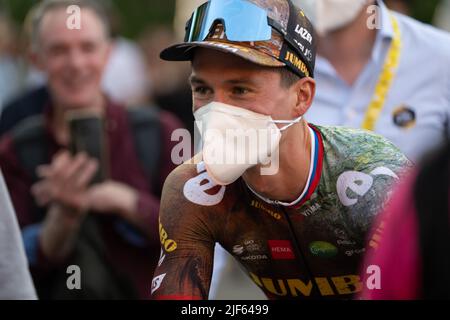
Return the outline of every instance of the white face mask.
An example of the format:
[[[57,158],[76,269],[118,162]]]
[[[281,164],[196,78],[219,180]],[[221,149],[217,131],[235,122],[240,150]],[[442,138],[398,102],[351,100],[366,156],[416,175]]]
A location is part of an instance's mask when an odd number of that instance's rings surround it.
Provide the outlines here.
[[[219,185],[227,185],[233,183],[248,169],[258,164],[266,165],[267,163],[276,160],[278,165],[278,148],[282,132],[302,119],[302,117],[287,121],[281,120],[275,121],[271,117],[233,106],[217,102],[212,102],[196,111],[194,115],[197,125],[202,136],[203,149],[202,150],[203,160],[209,176]],[[282,128],[277,128],[276,123],[287,124]]]
[[[307,17],[310,19],[314,26],[317,33],[321,36],[325,35],[330,32],[343,27],[349,24],[356,18],[363,8],[368,2],[368,0],[293,0],[293,3],[297,5],[305,11]]]

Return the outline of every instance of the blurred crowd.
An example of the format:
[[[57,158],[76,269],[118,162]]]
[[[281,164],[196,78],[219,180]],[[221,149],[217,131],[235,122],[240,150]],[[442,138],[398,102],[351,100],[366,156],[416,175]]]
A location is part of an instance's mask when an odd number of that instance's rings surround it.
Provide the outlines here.
[[[135,39],[124,38],[116,21],[119,14],[110,1],[50,0],[41,2],[31,9],[25,21],[12,21],[10,14],[0,8],[0,164],[7,188],[0,179],[0,298],[45,299],[149,299],[153,271],[160,257],[161,228],[158,221],[159,200],[165,178],[176,165],[171,160],[171,151],[178,141],[172,141],[171,133],[180,127],[194,133],[191,90],[187,82],[190,72],[189,62],[170,63],[159,59],[159,51],[183,38],[185,23],[193,11],[204,0],[177,0],[173,24],[148,27]],[[339,103],[334,91],[347,92],[341,100],[349,101],[355,86],[371,86],[357,81],[360,70],[342,77],[348,84],[332,79],[341,69],[328,73],[324,59],[318,66],[323,66],[318,100],[307,118],[318,124],[325,124],[349,116],[339,125],[353,125],[355,117],[328,110],[323,105],[327,103]],[[242,273],[218,247],[211,298],[263,298],[257,288],[242,277]],[[402,150],[418,164],[426,153],[441,144],[427,128],[417,137],[406,129],[416,121],[407,116],[420,117],[421,110],[411,110],[411,106],[395,106],[402,132],[379,128],[380,132],[395,142],[410,139],[412,143]],[[83,11],[86,28],[71,31],[65,27],[66,9],[71,3],[79,4]],[[87,287],[80,291],[65,291],[68,265],[80,265]],[[450,0],[440,0],[434,12],[433,24],[440,29],[450,31]],[[77,145],[69,119],[89,119],[94,121],[84,122],[86,135],[100,125],[102,136],[87,136]],[[387,6],[406,15],[412,14],[412,0],[384,0]],[[447,112],[429,107],[441,121],[435,120],[435,127],[446,131],[450,105],[446,104]],[[66,110],[83,109],[86,113],[69,116]],[[448,146],[447,151],[439,163],[448,169]],[[14,230],[19,225],[22,238],[2,230]],[[11,239],[10,248],[4,247],[3,237]],[[450,71],[442,71],[443,78],[450,78]],[[318,51],[327,59],[327,48]],[[310,1],[293,1],[300,6]],[[433,51],[427,53],[427,59],[433,59]],[[6,285],[2,279],[8,279],[14,284]],[[21,277],[10,276],[16,270]],[[411,183],[423,176],[417,174]],[[399,297],[416,297],[405,294]],[[431,79],[441,79],[432,74]],[[330,117],[323,117],[324,110]],[[442,70],[450,70],[449,64]]]
[[[42,299],[148,299],[150,294],[149,288],[160,251],[158,216],[160,196],[165,178],[176,165],[171,158],[171,152],[177,142],[170,139],[176,129],[193,129],[193,122],[190,91],[187,81],[189,66],[166,65],[158,61],[158,52],[176,39],[170,27],[161,27],[144,30],[138,39],[127,39],[121,35],[117,22],[118,11],[107,1],[79,1],[51,0],[40,2],[30,10],[21,28],[9,18],[7,12],[1,12],[0,27],[0,104],[2,111],[0,121],[0,164],[14,210],[10,212],[20,226],[24,250],[9,249],[8,253],[17,252],[17,260],[23,259],[22,252],[26,255],[37,296]],[[67,268],[72,265],[81,268],[83,280],[83,290],[67,291]],[[73,12],[74,29],[67,26],[70,5],[79,5],[82,28],[76,28],[77,10]],[[11,290],[5,297],[31,298],[36,296],[33,289]],[[1,256],[6,272],[14,265]],[[20,283],[15,283],[3,288],[18,288]]]

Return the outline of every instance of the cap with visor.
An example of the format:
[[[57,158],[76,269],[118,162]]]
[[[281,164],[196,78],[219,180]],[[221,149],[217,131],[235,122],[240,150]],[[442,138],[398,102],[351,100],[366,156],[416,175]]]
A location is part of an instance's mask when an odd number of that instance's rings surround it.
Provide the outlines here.
[[[187,23],[185,39],[183,43],[173,45],[161,52],[161,59],[171,61],[187,61],[192,60],[195,48],[201,47],[213,49],[233,54],[259,65],[273,67],[286,67],[296,74],[301,77],[314,77],[316,46],[313,26],[302,10],[293,5],[290,0],[210,0],[197,8]]]

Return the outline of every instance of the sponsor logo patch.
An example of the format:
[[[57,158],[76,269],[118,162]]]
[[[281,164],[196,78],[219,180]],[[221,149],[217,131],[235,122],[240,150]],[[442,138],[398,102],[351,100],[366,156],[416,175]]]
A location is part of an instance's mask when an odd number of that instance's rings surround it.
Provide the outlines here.
[[[254,200],[251,201],[251,206],[261,210],[265,212],[275,219],[278,220],[282,219],[281,218],[281,214],[277,212],[265,207],[261,202]]]
[[[224,196],[226,188],[225,186],[220,186],[220,188],[215,184],[209,176],[206,170],[204,162],[202,162],[197,165],[197,171],[199,174],[195,177],[187,181],[184,186],[183,191],[184,196],[192,203],[204,206],[214,206],[220,203]],[[207,192],[215,188],[218,188],[218,191],[212,194]]]
[[[260,276],[250,272],[250,276],[253,282],[267,293],[274,296],[301,297],[309,297],[314,292],[318,293],[322,296],[344,295],[348,295],[356,293],[362,290],[363,286],[359,275],[346,275],[330,277],[316,277],[312,279],[308,279],[292,278],[288,279],[280,278],[273,278]]]
[[[288,240],[268,240],[268,243],[272,257],[273,259],[278,260],[290,260],[295,259],[295,256],[293,251],[292,248],[291,242]]]
[[[234,254],[239,257],[239,259],[243,261],[256,260],[265,260],[269,259],[266,254],[265,254],[261,251],[262,247],[257,241],[253,240],[245,240],[242,244],[238,244],[233,246],[232,249],[233,254]]]
[[[310,252],[314,255],[323,258],[330,258],[335,257],[338,253],[338,249],[332,244],[328,242],[322,241],[315,241],[311,243],[310,242],[309,248]]]
[[[159,289],[165,276],[166,276],[166,273],[165,273],[155,277],[154,278],[152,281],[151,290],[151,294],[152,294],[157,290]]]
[[[160,240],[162,247],[165,251],[169,253],[175,251],[177,247],[177,243],[173,240],[172,239],[168,239],[168,235],[166,231],[163,227],[160,221],[159,224],[159,230]]]
[[[295,54],[288,50],[287,49],[286,55],[284,59],[287,63],[288,62],[294,67],[302,73],[307,77],[311,76],[310,75],[310,74],[305,63]]]
[[[412,127],[415,126],[416,122],[416,115],[415,111],[410,108],[406,106],[402,105],[394,109],[393,114],[393,121],[396,126],[407,129]]]

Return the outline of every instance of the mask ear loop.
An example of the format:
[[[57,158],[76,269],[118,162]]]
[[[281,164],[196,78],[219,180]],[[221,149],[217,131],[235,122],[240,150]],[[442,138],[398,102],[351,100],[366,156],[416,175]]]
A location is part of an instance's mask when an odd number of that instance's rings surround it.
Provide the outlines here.
[[[293,125],[298,123],[302,120],[303,116],[301,116],[293,120],[273,120],[273,123],[280,124],[289,124],[285,126],[284,127],[279,129],[281,133],[282,132],[286,130]]]

